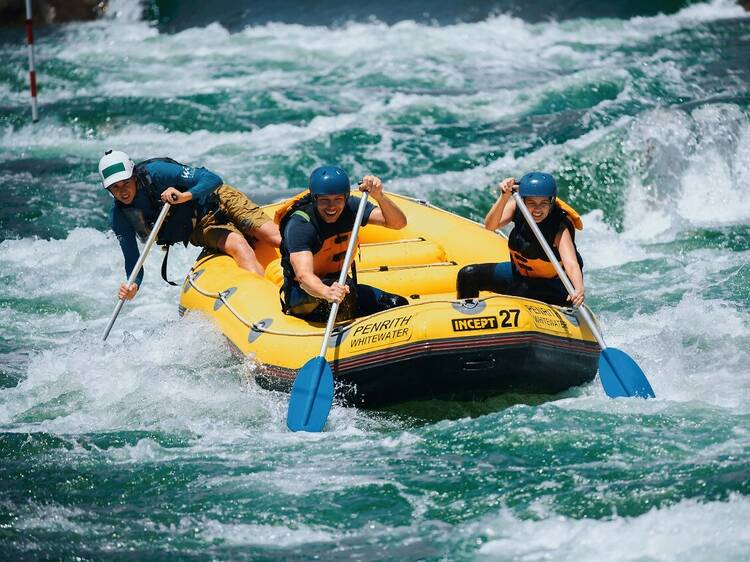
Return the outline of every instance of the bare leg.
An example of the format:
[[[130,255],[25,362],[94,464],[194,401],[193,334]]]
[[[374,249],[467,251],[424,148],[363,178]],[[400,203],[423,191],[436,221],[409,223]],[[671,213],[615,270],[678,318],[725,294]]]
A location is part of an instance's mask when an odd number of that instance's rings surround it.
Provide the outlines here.
[[[251,235],[259,240],[277,248],[281,245],[281,236],[279,230],[278,225],[272,221],[267,221],[258,228],[252,229]]]
[[[230,232],[227,236],[218,243],[219,250],[229,255],[237,262],[238,266],[249,271],[256,273],[262,277],[264,274],[264,268],[259,262],[253,250],[245,238],[245,237],[236,232]]]

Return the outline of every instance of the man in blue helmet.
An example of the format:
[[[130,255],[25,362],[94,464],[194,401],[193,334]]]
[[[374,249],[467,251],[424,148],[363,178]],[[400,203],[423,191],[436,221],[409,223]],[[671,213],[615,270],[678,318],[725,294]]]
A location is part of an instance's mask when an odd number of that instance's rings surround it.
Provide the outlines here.
[[[512,222],[515,226],[508,237],[508,245],[511,261],[500,263],[473,264],[460,269],[457,279],[457,298],[476,298],[481,290],[532,298],[553,304],[579,306],[584,302],[585,293],[582,270],[583,261],[575,246],[575,229],[582,229],[582,220],[573,208],[557,197],[557,185],[551,174],[532,172],[523,176],[519,183],[512,177],[502,181],[499,187],[500,195],[485,219],[485,228],[494,231]],[[515,189],[519,192],[539,229],[573,284],[575,291],[574,296],[570,297],[550,261],[512,198],[512,194]]]
[[[108,150],[100,160],[99,171],[103,187],[109,191],[114,199],[111,212],[111,226],[119,241],[125,262],[126,276],[130,274],[140,256],[136,238],[143,240],[147,238],[164,202],[173,205],[158,235],[157,244],[168,246],[179,242],[217,249],[233,257],[239,266],[262,276],[265,271],[257,259],[248,238],[262,240],[274,246],[281,244],[277,225],[253,202],[241,192],[225,184],[219,176],[206,169],[183,165],[169,158],[153,158],[135,165],[125,152]],[[134,298],[142,281],[143,273],[142,269],[132,285],[122,284],[118,293],[119,298],[126,299]]]
[[[333,302],[340,303],[339,318],[346,319],[406,304],[406,299],[366,285],[354,283],[350,278],[344,286],[337,282],[343,263],[359,203],[356,198],[350,198],[350,181],[344,170],[336,166],[322,166],[312,172],[309,183],[309,194],[299,200],[284,213],[279,225],[282,236],[281,261],[284,274],[283,303],[284,312],[313,321],[326,321]],[[367,202],[361,225],[372,224],[398,230],[406,226],[407,220],[403,212],[383,191],[381,180],[377,176],[364,176],[359,187],[360,191],[369,193],[377,202],[379,207]]]

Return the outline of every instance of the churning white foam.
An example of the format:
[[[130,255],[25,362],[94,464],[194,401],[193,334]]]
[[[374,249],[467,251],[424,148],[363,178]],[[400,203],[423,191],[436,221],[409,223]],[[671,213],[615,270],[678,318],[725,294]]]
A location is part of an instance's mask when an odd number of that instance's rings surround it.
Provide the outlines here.
[[[724,562],[744,562],[750,549],[750,531],[745,523],[750,515],[750,498],[733,494],[728,501],[702,502],[687,499],[671,506],[655,508],[640,516],[630,517],[615,516],[606,520],[582,519],[560,516],[551,516],[541,520],[519,519],[508,510],[503,510],[498,517],[486,521],[482,529],[489,539],[480,549],[477,559],[500,561],[523,560],[529,562],[550,560],[584,562],[590,561],[631,562],[646,560],[657,562],[702,562],[706,560],[720,560]]]
[[[691,226],[707,227],[746,222],[750,219],[750,116],[734,104],[714,104],[707,106],[700,106],[690,111],[677,108],[653,110],[637,118],[630,129],[625,148],[632,157],[632,173],[625,210],[626,237],[639,240],[670,239],[680,230]]]

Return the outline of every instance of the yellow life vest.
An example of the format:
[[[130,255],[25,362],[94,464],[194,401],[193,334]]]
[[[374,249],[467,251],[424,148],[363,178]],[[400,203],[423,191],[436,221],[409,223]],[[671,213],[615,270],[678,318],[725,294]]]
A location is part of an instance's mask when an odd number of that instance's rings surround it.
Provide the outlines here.
[[[290,210],[294,205],[304,197],[309,194],[309,190],[305,190],[300,193],[282,203],[280,207],[277,210],[274,215],[274,222],[278,225],[280,225],[283,218]]]

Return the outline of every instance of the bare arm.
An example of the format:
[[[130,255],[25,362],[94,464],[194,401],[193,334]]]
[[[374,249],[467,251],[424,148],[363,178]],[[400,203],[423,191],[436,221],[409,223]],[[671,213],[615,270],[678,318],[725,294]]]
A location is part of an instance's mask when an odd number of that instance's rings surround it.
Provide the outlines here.
[[[349,287],[335,282],[331,286],[325,285],[322,281],[313,271],[313,253],[308,251],[290,253],[290,261],[294,270],[296,278],[303,290],[314,297],[324,299],[329,302],[336,302],[341,303],[344,298],[349,291]]]
[[[517,184],[514,178],[510,177],[503,180],[498,188],[500,192],[500,196],[495,203],[486,216],[484,224],[486,229],[494,231],[505,226],[511,222],[516,209],[515,201],[510,200],[513,192],[516,188]]]
[[[574,306],[579,306],[584,303],[585,291],[582,272],[577,259],[574,245],[569,231],[566,229],[559,235],[558,248],[564,269],[573,285],[575,292],[573,296],[569,296],[568,299]]]
[[[383,191],[381,180],[375,176],[365,176],[362,181],[359,187],[362,192],[368,191],[370,196],[378,202],[379,207],[373,210],[368,219],[368,224],[372,224],[392,229],[399,230],[405,227],[407,223],[407,218],[403,212]]]

